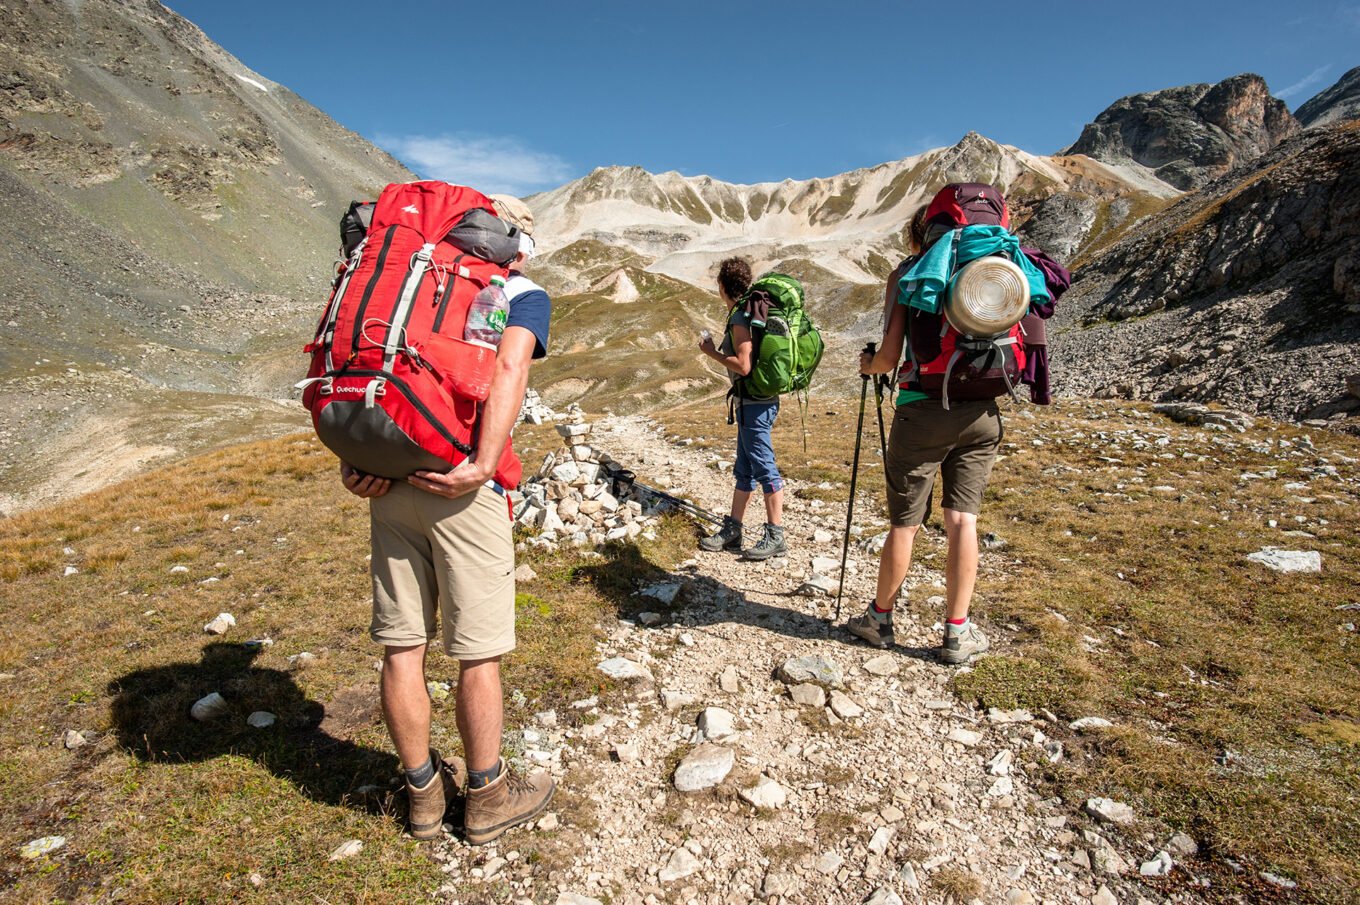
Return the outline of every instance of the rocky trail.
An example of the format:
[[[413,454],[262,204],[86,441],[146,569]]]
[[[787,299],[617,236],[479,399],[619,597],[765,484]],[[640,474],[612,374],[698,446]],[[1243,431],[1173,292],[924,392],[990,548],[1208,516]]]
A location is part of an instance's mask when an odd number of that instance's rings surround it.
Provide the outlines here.
[[[733,902],[850,903],[874,902],[1137,903],[1199,900],[1186,892],[1169,899],[1137,882],[1139,870],[1166,873],[1173,858],[1194,848],[1189,838],[1146,839],[1141,851],[1117,851],[1105,825],[1132,821],[1128,806],[1098,798],[1083,804],[1042,798],[1028,778],[1033,769],[1063,756],[1062,744],[1045,735],[1057,718],[1045,712],[979,712],[953,695],[947,683],[958,669],[942,665],[932,656],[941,628],[898,608],[896,648],[878,652],[827,626],[835,597],[798,595],[815,556],[839,560],[844,506],[787,495],[788,558],[763,564],[740,562],[730,554],[698,553],[670,574],[637,589],[643,611],[615,625],[599,646],[600,670],[624,684],[627,694],[572,703],[588,718],[580,728],[562,729],[556,712],[537,713],[535,727],[507,730],[507,745],[527,762],[545,764],[585,801],[586,819],[547,814],[538,827],[569,846],[563,866],[537,882],[517,847],[536,844],[522,829],[481,850],[451,838],[437,849],[449,880],[439,894],[448,903],[495,901],[575,903]],[[660,427],[641,417],[610,416],[595,423],[591,443],[635,470],[639,479],[720,513],[726,510],[732,480],[715,453],[668,439]],[[843,614],[855,613],[871,592],[876,562],[872,538],[887,526],[860,514]],[[920,543],[906,593],[914,600],[943,594],[943,539]],[[983,571],[1008,570],[1005,547],[983,551]],[[763,515],[758,497],[747,514],[748,535],[757,530]],[[1004,626],[989,625],[994,649],[1006,645]],[[875,466],[860,473],[873,482]]]

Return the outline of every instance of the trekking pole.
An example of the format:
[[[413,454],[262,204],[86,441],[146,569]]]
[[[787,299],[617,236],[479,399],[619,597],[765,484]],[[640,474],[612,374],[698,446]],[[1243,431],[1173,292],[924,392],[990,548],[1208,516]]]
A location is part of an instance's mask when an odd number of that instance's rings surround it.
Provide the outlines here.
[[[856,439],[852,467],[852,475],[844,536],[841,566],[836,605],[835,623],[839,623],[841,616],[841,606],[846,576],[845,574],[853,515],[853,509],[857,483],[857,473],[860,456],[865,405],[870,376],[861,373],[862,383],[857,425]],[[871,342],[864,348],[867,354],[873,355],[876,350],[876,344]]]
[[[876,375],[875,380],[876,402],[880,443],[881,463],[886,472],[886,450],[887,439],[882,405],[888,388],[887,375]]]

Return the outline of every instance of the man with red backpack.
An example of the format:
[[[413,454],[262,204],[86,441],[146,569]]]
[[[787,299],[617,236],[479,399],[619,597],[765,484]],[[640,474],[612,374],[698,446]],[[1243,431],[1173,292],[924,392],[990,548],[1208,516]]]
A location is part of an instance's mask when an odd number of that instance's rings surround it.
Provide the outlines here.
[[[885,374],[901,368],[896,410],[884,463],[891,526],[880,561],[876,594],[864,613],[847,621],[847,630],[879,649],[893,644],[892,612],[909,569],[915,537],[928,512],[936,472],[943,476],[943,521],[947,537],[946,624],[939,655],[946,663],[960,664],[989,648],[988,638],[968,617],[978,566],[977,516],[1003,433],[996,397],[1012,391],[1020,381],[1026,365],[1020,313],[1011,327],[980,336],[960,331],[951,321],[945,304],[965,264],[998,255],[1015,265],[1014,282],[1024,281],[1029,310],[1047,318],[1055,296],[1043,271],[1009,231],[1009,212],[1004,197],[991,185],[964,183],[943,187],[913,226],[916,253],[895,269],[886,286],[885,332],[877,354],[862,353],[859,367],[863,375]],[[1060,266],[1038,253],[1043,262],[1066,275]]]
[[[533,217],[527,206],[513,196],[486,196],[465,187],[421,182],[388,186],[372,210],[372,225],[342,272],[312,347],[313,367],[303,395],[322,439],[341,457],[340,474],[346,490],[370,501],[373,597],[371,637],[383,646],[381,708],[406,776],[411,834],[419,839],[437,839],[454,792],[466,790],[464,835],[471,844],[483,844],[544,811],[556,787],[548,775],[516,776],[500,757],[503,711],[499,659],[515,647],[514,552],[507,492],[517,484],[521,467],[508,442],[524,397],[530,361],[546,354],[551,304],[547,294],[517,270],[533,254]],[[431,711],[425,676],[426,651],[442,624],[444,650],[460,662],[455,718],[467,759],[443,758],[430,745]],[[492,336],[494,343],[465,341],[464,336]],[[483,364],[482,377],[468,379]]]

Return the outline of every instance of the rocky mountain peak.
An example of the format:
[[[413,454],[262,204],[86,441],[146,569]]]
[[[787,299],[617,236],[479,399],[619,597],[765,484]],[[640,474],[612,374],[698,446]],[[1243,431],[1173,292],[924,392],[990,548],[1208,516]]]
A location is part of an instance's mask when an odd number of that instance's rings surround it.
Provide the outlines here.
[[[1110,163],[1133,162],[1152,169],[1158,178],[1184,191],[1197,188],[1238,165],[1256,159],[1299,130],[1299,125],[1283,102],[1272,96],[1264,79],[1254,74],[1241,74],[1214,85],[1197,84],[1123,97],[1089,123],[1067,153],[1081,154]]]
[[[1296,110],[1294,115],[1305,128],[1313,127],[1351,119],[1360,118],[1360,65],[1344,74],[1335,84],[1304,103]]]

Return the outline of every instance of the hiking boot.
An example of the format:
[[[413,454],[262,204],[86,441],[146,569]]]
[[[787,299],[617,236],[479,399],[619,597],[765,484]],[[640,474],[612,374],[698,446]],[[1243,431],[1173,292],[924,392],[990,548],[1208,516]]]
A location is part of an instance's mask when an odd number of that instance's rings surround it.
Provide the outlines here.
[[[866,611],[860,615],[849,619],[845,625],[846,629],[852,634],[878,649],[884,649],[894,644],[894,635],[892,621],[880,622],[870,613]]]
[[[985,635],[971,620],[963,626],[961,631],[957,631],[955,626],[946,625],[944,639],[940,652],[940,659],[947,664],[963,664],[973,656],[989,650],[989,642]]]
[[[540,772],[526,778],[512,773],[503,758],[500,763],[501,772],[490,784],[476,789],[469,789],[466,796],[465,835],[468,844],[479,845],[495,840],[509,828],[533,819],[546,808],[555,791],[555,782],[546,773]]]
[[[782,526],[767,523],[762,537],[754,546],[742,552],[741,559],[747,561],[761,561],[786,552],[785,531]]]
[[[740,550],[742,539],[742,523],[729,516],[725,516],[721,528],[718,532],[699,541],[699,547],[703,550],[711,552],[718,552],[725,551],[736,552]]]
[[[442,759],[437,751],[430,749],[430,758],[436,768],[434,777],[422,788],[413,787],[407,780],[409,830],[412,836],[420,840],[428,840],[440,837],[446,812],[457,788],[456,769]],[[466,784],[466,771],[464,767],[461,783]],[[456,763],[461,764],[461,760],[455,758]]]

